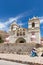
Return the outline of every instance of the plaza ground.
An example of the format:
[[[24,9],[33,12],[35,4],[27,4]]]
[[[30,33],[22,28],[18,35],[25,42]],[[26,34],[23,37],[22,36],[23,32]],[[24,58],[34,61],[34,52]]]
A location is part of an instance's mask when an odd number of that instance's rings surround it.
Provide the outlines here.
[[[13,54],[0,54],[0,59],[3,60],[11,61],[16,62],[27,64],[30,64],[32,63],[35,64],[33,63],[38,64],[42,64],[43,65],[43,57],[30,57],[29,55],[25,55]]]

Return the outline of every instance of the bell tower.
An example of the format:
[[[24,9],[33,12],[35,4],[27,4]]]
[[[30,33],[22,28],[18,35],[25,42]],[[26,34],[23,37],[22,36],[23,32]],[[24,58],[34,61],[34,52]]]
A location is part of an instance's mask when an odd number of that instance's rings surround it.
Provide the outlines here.
[[[33,19],[29,19],[28,25],[28,29],[29,39],[29,43],[36,43],[40,44],[40,20],[36,17],[31,18]]]

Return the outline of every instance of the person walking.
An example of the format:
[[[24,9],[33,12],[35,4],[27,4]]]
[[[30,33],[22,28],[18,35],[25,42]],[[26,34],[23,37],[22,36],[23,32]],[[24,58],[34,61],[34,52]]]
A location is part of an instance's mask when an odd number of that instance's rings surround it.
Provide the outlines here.
[[[31,52],[31,56],[33,57],[38,56],[35,48],[33,48]]]

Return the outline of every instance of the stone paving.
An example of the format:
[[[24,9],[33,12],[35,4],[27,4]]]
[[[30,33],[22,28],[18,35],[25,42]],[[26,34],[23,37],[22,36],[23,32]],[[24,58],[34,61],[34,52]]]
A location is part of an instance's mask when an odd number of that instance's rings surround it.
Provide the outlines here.
[[[29,63],[34,63],[43,65],[43,57],[31,57],[27,55],[23,55],[13,54],[0,54],[0,59],[4,60],[2,59],[12,61],[16,62],[15,61],[17,62],[26,63],[28,64]]]

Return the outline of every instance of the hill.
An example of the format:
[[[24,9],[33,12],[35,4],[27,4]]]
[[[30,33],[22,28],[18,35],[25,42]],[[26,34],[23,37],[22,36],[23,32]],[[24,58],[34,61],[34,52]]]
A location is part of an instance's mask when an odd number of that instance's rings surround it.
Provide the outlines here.
[[[4,39],[10,35],[6,32],[1,30],[0,30],[0,37],[4,40],[6,40]]]

